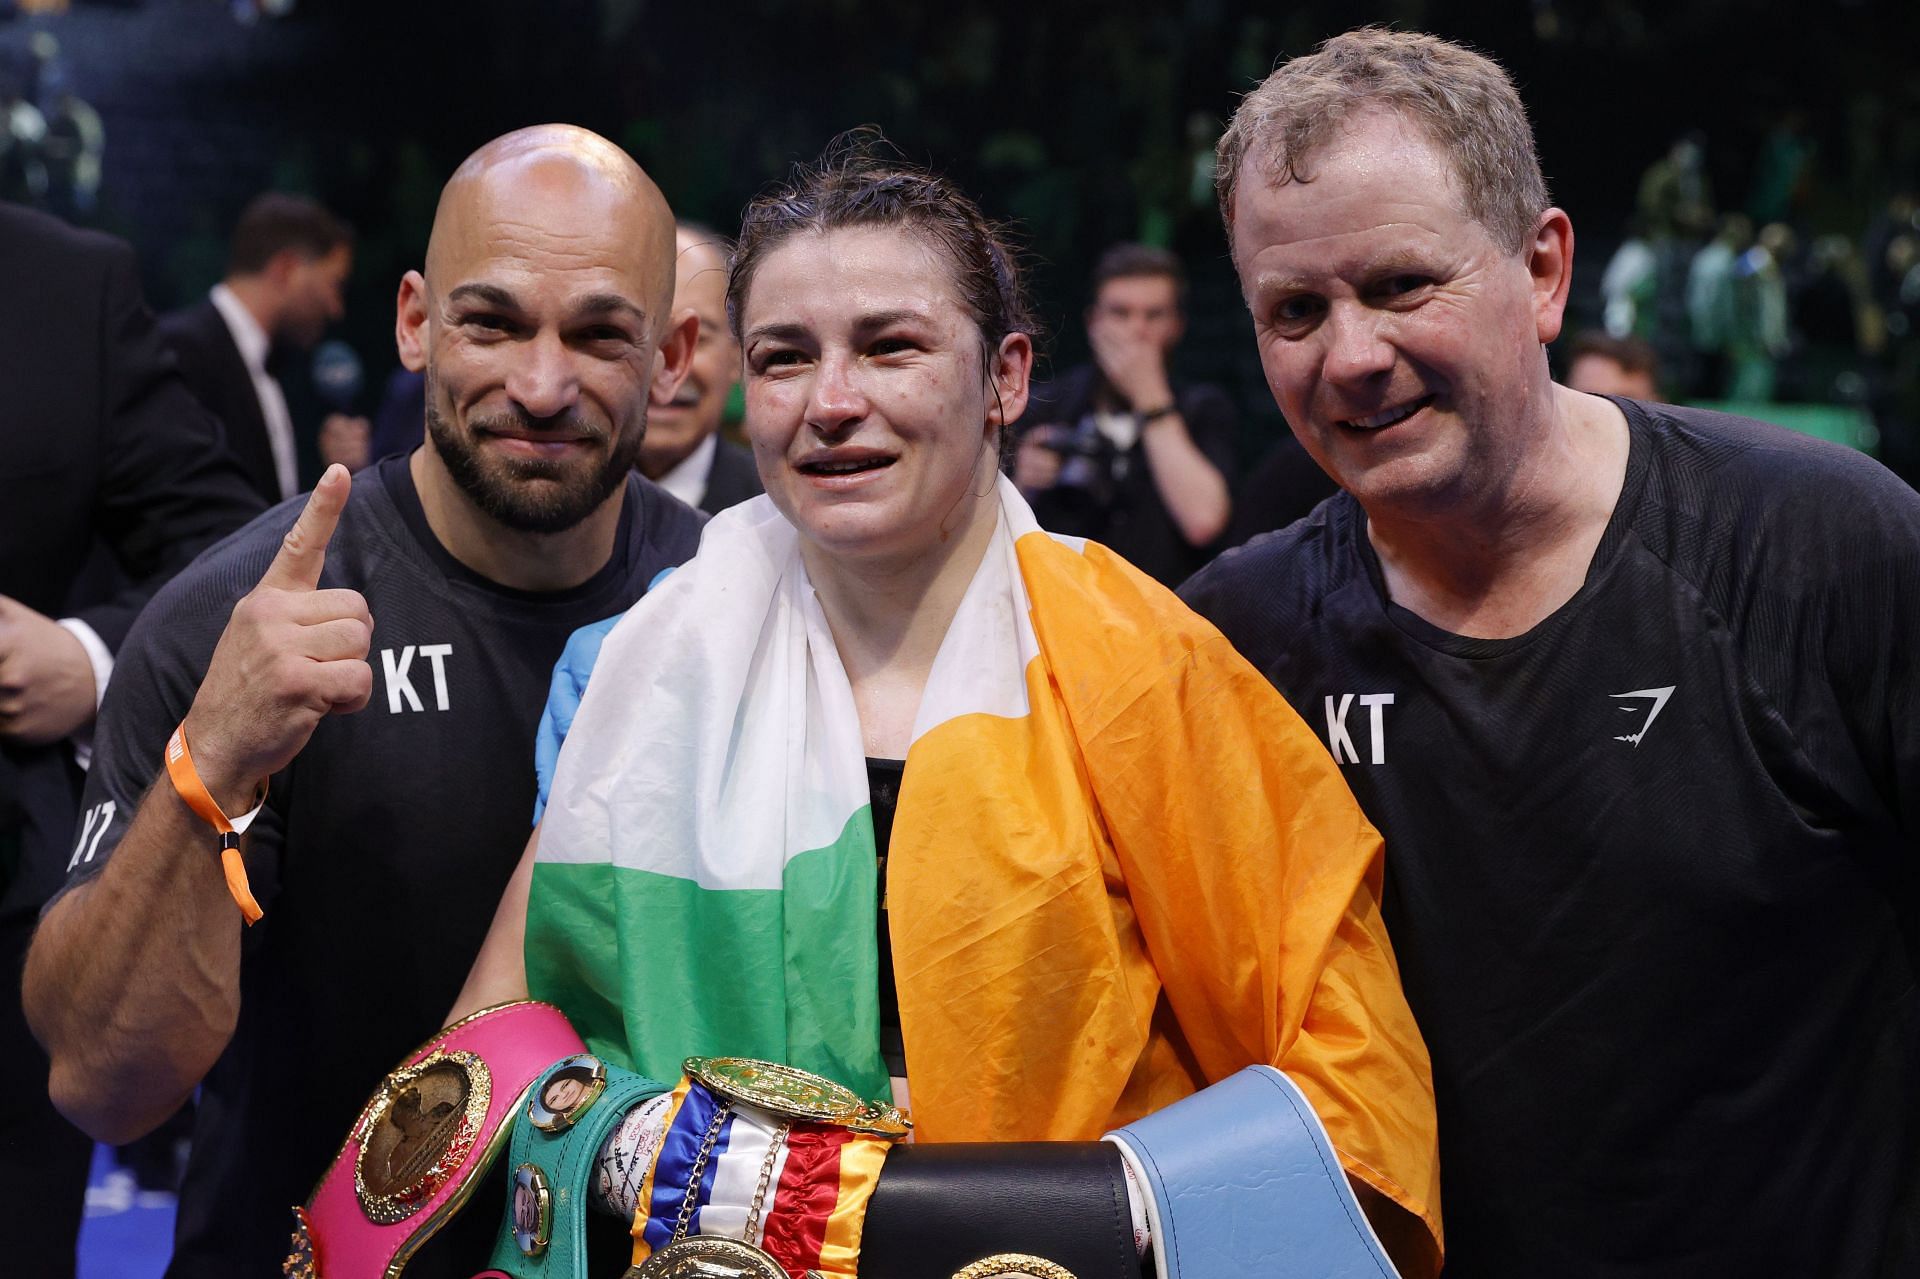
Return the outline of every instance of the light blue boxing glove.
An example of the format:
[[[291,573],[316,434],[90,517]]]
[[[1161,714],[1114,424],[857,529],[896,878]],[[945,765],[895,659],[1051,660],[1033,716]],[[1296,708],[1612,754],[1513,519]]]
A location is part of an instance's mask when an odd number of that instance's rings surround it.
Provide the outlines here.
[[[1258,1064],[1106,1136],[1122,1150],[1140,1183],[1150,1189],[1148,1212],[1158,1279],[1397,1279],[1398,1273],[1379,1242],[1347,1180],[1325,1130],[1304,1094],[1280,1071]]]

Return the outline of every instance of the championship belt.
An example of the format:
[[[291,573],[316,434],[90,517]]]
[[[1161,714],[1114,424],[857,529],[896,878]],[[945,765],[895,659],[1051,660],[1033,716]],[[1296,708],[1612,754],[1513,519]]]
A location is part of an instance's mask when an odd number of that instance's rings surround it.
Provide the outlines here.
[[[693,1057],[684,1062],[686,1074],[674,1093],[665,1136],[642,1185],[635,1228],[634,1262],[624,1279],[788,1279],[801,1275],[852,1279],[858,1263],[860,1232],[868,1201],[892,1143],[910,1132],[911,1122],[892,1105],[868,1102],[838,1084],[792,1067],[749,1059]],[[723,1183],[754,1187],[746,1211],[715,1203],[714,1188]]]
[[[1110,1141],[1064,1142],[901,1144],[888,1153],[882,1178],[868,1205],[859,1254],[859,1279],[922,1279],[955,1275],[970,1279],[1002,1274],[1024,1274],[1081,1279],[1141,1279],[1143,1271],[1135,1239],[1122,1153]]]
[[[670,1086],[604,1063],[589,1054],[576,1054],[553,1064],[531,1089],[517,1113],[506,1166],[510,1180],[505,1217],[491,1262],[496,1272],[520,1279],[587,1279],[586,1229],[599,1151],[633,1106],[668,1091]]]
[[[502,1146],[534,1080],[558,1059],[582,1053],[585,1047],[562,1012],[546,1003],[522,1001],[485,1009],[444,1028],[390,1073],[363,1108],[341,1149],[305,1208],[298,1208],[291,1252],[283,1268],[290,1279],[394,1279],[418,1250],[465,1203]]]

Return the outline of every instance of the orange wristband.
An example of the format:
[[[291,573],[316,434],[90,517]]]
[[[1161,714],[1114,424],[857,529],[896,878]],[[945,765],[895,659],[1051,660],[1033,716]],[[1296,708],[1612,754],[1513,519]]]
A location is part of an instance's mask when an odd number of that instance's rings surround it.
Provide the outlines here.
[[[250,885],[240,850],[240,836],[264,803],[267,788],[264,782],[259,787],[254,808],[240,818],[238,825],[227,817],[204,784],[192,761],[182,723],[174,731],[166,747],[166,767],[171,783],[180,797],[194,813],[214,827],[220,836],[220,856],[228,889],[249,927],[263,917],[263,912],[251,894]]]

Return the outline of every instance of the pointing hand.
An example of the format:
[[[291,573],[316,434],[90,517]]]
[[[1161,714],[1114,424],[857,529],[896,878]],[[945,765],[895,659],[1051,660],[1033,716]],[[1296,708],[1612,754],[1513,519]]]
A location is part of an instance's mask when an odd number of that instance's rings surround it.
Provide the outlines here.
[[[238,602],[220,638],[184,726],[198,773],[224,811],[233,816],[251,806],[255,785],[286,766],[306,744],[322,717],[357,711],[369,702],[373,676],[368,661],[373,622],[364,597],[354,589],[318,589],[329,544],[347,502],[351,481],[344,466],[329,466],[256,587]]]

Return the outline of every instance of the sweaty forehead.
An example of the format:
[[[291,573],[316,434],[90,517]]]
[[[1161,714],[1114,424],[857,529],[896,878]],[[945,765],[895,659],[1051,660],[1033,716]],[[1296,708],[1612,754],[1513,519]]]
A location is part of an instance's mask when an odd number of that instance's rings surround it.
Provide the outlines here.
[[[1457,172],[1450,158],[1419,124],[1396,112],[1375,109],[1350,118],[1305,154],[1288,161],[1280,152],[1277,139],[1266,145],[1255,144],[1243,161],[1234,206],[1236,228],[1244,217],[1284,213],[1292,220],[1330,211],[1345,201],[1419,201],[1464,211]]]
[[[962,316],[969,320],[950,258],[914,228],[897,224],[809,230],[792,235],[769,252],[755,273],[744,307],[744,327],[753,328],[762,318],[778,314],[783,320],[803,314],[823,320],[849,317],[865,311],[918,312],[932,318]]]
[[[439,294],[484,275],[522,276],[556,282],[572,280],[618,289],[652,316],[665,317],[673,287],[673,223],[664,200],[636,167],[629,172],[566,154],[519,154],[457,175],[442,195],[427,258],[428,285]]]
[[[1316,153],[1300,178],[1278,180],[1253,172],[1236,196],[1236,215],[1231,231],[1235,259],[1243,275],[1307,273],[1343,274],[1356,269],[1427,265],[1427,259],[1474,256],[1494,249],[1487,230],[1462,207],[1450,165],[1441,153],[1412,127],[1390,117],[1355,122]]]

